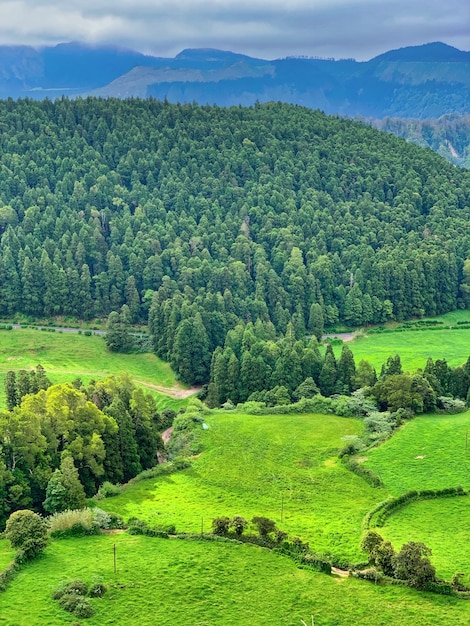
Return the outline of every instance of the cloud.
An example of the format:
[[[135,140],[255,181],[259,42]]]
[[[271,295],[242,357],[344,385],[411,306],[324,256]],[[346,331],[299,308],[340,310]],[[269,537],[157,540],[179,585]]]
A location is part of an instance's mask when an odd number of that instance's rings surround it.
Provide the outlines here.
[[[470,5],[462,0],[429,0],[425,3],[419,0],[288,0],[183,0],[10,0],[0,2],[0,43],[42,45],[72,40],[119,44],[162,56],[172,56],[184,47],[217,47],[269,58],[299,54],[366,59],[389,49],[439,40],[463,49],[469,49]]]

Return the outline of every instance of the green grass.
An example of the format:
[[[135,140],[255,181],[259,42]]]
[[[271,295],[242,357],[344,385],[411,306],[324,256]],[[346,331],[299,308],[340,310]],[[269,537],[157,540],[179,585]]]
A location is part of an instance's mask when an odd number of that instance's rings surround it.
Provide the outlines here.
[[[403,425],[393,437],[379,447],[370,451],[365,465],[381,477],[387,489],[396,496],[413,489],[441,489],[460,485],[465,489],[470,489],[470,411],[462,414],[452,415],[427,415],[419,416]],[[465,447],[468,432],[468,448]]]
[[[461,625],[470,620],[470,604],[457,599],[416,592],[400,587],[382,587],[351,579],[341,579],[297,568],[290,559],[253,546],[174,540],[162,540],[124,535],[54,541],[46,550],[43,556],[24,568],[19,575],[0,596],[0,624],[11,626],[54,626],[77,623],[77,618],[60,609],[51,596],[52,591],[63,581],[80,578],[90,583],[97,576],[111,587],[103,599],[92,600],[97,613],[85,622],[91,626],[138,624],[142,626],[173,626],[177,624],[228,626],[299,626],[303,618],[309,625],[313,614],[316,626],[341,626],[359,624],[366,626],[403,626]],[[116,544],[118,571],[116,577],[113,572],[113,544]]]
[[[456,497],[412,502],[389,518],[383,528],[379,530],[381,534],[392,542],[396,549],[400,548],[402,544],[410,540],[422,542],[432,548],[433,554],[431,560],[436,567],[438,576],[450,580],[456,571],[461,571],[466,574],[465,581],[470,584],[470,553],[468,549],[470,542],[470,528],[467,522],[470,517],[470,497]]]
[[[466,437],[470,430],[470,412],[456,415],[430,415],[420,416],[407,423],[389,440],[377,448],[370,451],[365,465],[381,477],[387,489],[395,496],[410,490],[439,489],[461,485],[465,489],[470,489],[470,439],[466,450]],[[470,513],[470,498],[466,497],[448,498],[411,502],[388,518],[383,529],[377,529],[399,549],[403,543],[410,541],[422,541],[433,550],[433,560],[439,576],[450,579],[457,569],[470,576],[470,554],[467,548],[470,541],[470,529],[467,523]]]
[[[451,366],[462,365],[470,355],[470,330],[460,329],[444,330],[433,330],[394,332],[379,334],[373,334],[355,339],[348,344],[354,355],[357,365],[362,358],[368,361],[379,371],[382,364],[386,362],[387,358],[396,354],[400,354],[403,370],[412,372],[424,367],[428,358],[439,359],[446,359]],[[335,353],[340,353],[340,348],[336,347]]]
[[[93,379],[103,378],[111,374],[126,372],[133,378],[135,383],[145,385],[155,396],[160,408],[178,408],[186,403],[168,397],[151,388],[151,385],[173,387],[176,383],[174,375],[169,365],[150,353],[128,355],[108,352],[102,336],[86,336],[73,333],[46,332],[30,329],[21,329],[8,331],[0,330],[0,406],[6,407],[3,380],[8,370],[30,369],[41,363],[53,383],[69,382],[78,376],[86,383]]]
[[[383,490],[373,488],[343,466],[337,457],[344,436],[359,433],[362,427],[360,420],[321,415],[273,416],[257,416],[221,413],[214,413],[206,418],[210,430],[201,432],[205,450],[188,470],[131,485],[121,496],[100,501],[100,506],[128,518],[134,516],[159,525],[174,524],[181,531],[200,531],[202,522],[209,531],[212,518],[224,515],[243,515],[247,520],[258,514],[274,519],[283,530],[310,542],[313,549],[352,561],[362,560],[363,556],[359,549],[362,517],[373,505],[387,496]]]
[[[6,566],[13,560],[15,552],[12,550],[8,541],[4,539],[0,539],[0,572],[5,569]]]

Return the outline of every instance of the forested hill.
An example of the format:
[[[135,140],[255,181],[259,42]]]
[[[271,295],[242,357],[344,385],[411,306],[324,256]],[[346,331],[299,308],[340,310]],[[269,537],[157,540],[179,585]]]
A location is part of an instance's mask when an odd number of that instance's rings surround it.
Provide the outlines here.
[[[0,315],[10,316],[19,311],[34,316],[69,314],[85,318],[104,316],[128,303],[133,322],[149,317],[158,355],[171,359],[202,337],[209,355],[238,321],[270,320],[279,333],[292,321],[299,336],[322,316],[326,323],[364,324],[448,311],[465,304],[468,290],[463,269],[470,247],[470,173],[453,166],[436,154],[356,122],[335,118],[296,106],[270,103],[249,108],[182,106],[150,100],[63,100],[57,101],[0,101],[1,136],[0,175]],[[193,380],[207,381],[209,364],[206,359]]]

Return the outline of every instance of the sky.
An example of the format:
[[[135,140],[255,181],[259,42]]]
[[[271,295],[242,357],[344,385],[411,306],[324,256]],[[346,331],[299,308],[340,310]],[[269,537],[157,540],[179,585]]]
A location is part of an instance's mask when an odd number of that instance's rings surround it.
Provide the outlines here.
[[[184,48],[209,47],[239,52],[268,59],[294,55],[301,55],[365,60],[391,49],[437,41],[441,41],[464,50],[470,50],[470,0],[236,0],[93,0],[0,0],[0,44],[53,45],[60,42],[73,41],[119,45],[157,56],[173,56]]]

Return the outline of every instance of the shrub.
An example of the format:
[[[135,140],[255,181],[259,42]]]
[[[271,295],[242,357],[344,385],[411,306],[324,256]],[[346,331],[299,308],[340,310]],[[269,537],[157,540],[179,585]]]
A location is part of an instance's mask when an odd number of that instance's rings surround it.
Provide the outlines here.
[[[231,521],[226,515],[221,517],[215,518],[212,521],[212,527],[214,535],[224,536],[228,534],[229,528]]]
[[[74,594],[84,596],[88,593],[88,584],[83,581],[79,579],[69,582],[65,587],[65,594]]]
[[[74,615],[79,618],[88,618],[94,615],[95,610],[91,603],[85,598],[81,598],[79,603],[75,606],[75,610],[73,612]]]
[[[97,582],[93,584],[92,584],[88,592],[88,596],[91,597],[96,597],[100,598],[104,596],[107,590],[107,587],[103,583]]]
[[[234,516],[230,522],[230,528],[232,528],[236,535],[239,537],[241,536],[248,525],[248,523],[246,519],[240,516]]]
[[[74,613],[75,609],[80,602],[83,598],[80,595],[71,593],[73,594],[64,594],[58,599],[59,605],[61,608],[69,612]]]
[[[47,518],[47,524],[51,537],[72,536],[77,536],[89,534],[94,534],[99,532],[99,526],[94,522],[92,509],[88,509],[68,510],[52,515]]]
[[[375,582],[375,583],[383,581],[383,574],[378,570],[374,567],[370,567],[363,570],[355,570],[351,573],[354,577]]]
[[[101,529],[107,530],[111,528],[111,523],[112,519],[110,514],[98,507],[92,508],[93,524],[97,525]]]
[[[116,496],[120,494],[122,490],[121,484],[114,484],[106,480],[99,488],[98,492],[95,498],[100,499],[112,497]]]
[[[35,557],[44,550],[48,542],[47,527],[43,519],[37,514],[29,510],[18,510],[11,515],[6,524],[6,528],[4,532],[5,537],[9,540],[13,548],[17,549],[21,555],[21,559],[31,559]]]

